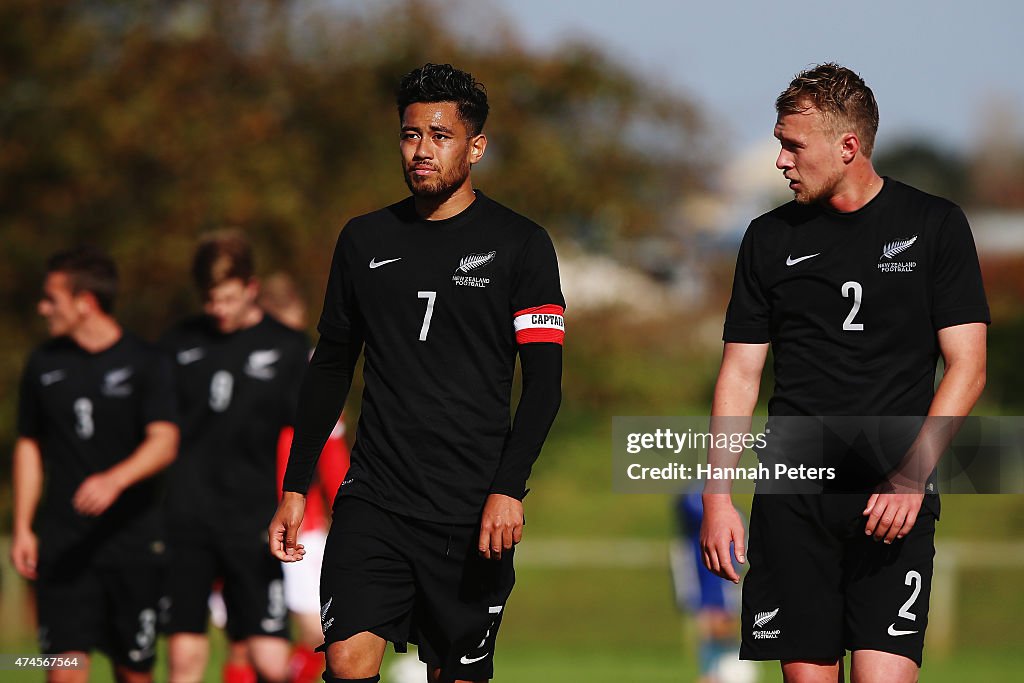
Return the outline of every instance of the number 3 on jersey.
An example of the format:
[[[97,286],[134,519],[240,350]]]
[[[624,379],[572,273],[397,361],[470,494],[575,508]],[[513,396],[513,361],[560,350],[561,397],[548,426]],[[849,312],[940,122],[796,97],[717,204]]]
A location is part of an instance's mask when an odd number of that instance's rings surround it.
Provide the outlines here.
[[[428,300],[420,332],[418,337],[419,341],[426,341],[430,327],[436,296],[436,291],[420,291],[416,294],[419,298]]]
[[[845,331],[863,331],[864,327],[863,323],[857,323],[853,322],[860,309],[862,302],[862,286],[859,282],[853,281],[846,281],[841,288],[841,293],[844,298],[848,298],[852,296],[853,300],[852,308],[844,321],[842,329]]]

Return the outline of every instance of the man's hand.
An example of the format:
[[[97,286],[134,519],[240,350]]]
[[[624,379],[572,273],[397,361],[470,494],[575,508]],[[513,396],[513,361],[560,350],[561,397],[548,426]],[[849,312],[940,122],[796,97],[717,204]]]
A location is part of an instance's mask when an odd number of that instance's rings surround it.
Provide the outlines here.
[[[21,532],[15,532],[11,542],[10,557],[17,572],[26,579],[33,580],[37,578],[38,546],[38,539],[34,532],[28,530]]]
[[[915,492],[888,493],[877,491],[871,495],[862,514],[868,517],[865,528],[865,534],[890,545],[894,539],[901,539],[908,534],[913,527],[923,503],[924,494]],[[892,490],[888,483],[882,483],[886,490]]]
[[[712,572],[718,576],[738,584],[740,578],[732,563],[731,546],[734,545],[736,558],[741,564],[745,563],[745,529],[739,514],[733,505],[729,494],[704,494],[702,498],[704,507],[704,512],[700,534],[700,544],[705,566]]]
[[[270,550],[273,556],[283,562],[291,562],[300,561],[305,553],[304,546],[297,543],[297,536],[304,514],[306,499],[304,495],[296,492],[285,491],[276,512],[270,523],[268,530]]]
[[[109,472],[100,472],[86,478],[79,487],[73,497],[72,502],[74,508],[80,515],[96,517],[104,513],[117,499],[123,491],[124,487],[120,480],[113,474]]]
[[[481,555],[487,559],[499,560],[503,551],[508,551],[521,540],[524,520],[523,505],[520,500],[501,494],[489,494],[482,513],[478,549]]]

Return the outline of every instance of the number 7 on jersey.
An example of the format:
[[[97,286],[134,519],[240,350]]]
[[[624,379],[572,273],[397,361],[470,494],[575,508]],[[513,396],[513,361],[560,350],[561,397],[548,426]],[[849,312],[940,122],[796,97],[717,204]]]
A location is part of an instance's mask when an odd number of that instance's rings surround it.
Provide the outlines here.
[[[418,298],[427,299],[427,304],[422,325],[419,335],[419,341],[426,341],[428,334],[436,298],[436,291],[418,291]]]

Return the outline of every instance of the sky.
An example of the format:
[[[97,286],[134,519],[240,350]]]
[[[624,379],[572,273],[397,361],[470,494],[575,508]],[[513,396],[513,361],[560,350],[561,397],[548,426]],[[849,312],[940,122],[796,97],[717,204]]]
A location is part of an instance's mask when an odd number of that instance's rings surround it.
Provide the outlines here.
[[[711,2],[652,0],[519,0],[493,3],[513,22],[523,43],[545,51],[569,39],[587,38],[621,59],[638,74],[698,99],[715,120],[725,122],[730,155],[736,156],[760,142],[771,141],[775,98],[799,70],[820,62],[836,61],[857,71],[873,90],[880,107],[879,151],[901,138],[922,137],[941,147],[961,152],[978,143],[997,111],[1009,112],[1017,144],[1024,144],[1024,3],[1008,0],[957,2],[949,0],[862,0],[856,3],[827,1],[794,3],[719,0]]]

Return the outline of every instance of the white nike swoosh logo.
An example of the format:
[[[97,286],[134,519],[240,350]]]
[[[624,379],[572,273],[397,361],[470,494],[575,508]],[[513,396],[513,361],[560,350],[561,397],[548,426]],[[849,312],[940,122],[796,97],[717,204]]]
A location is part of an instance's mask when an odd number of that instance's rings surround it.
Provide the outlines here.
[[[204,356],[204,350],[200,347],[196,347],[188,349],[177,352],[177,358],[179,365],[188,365],[199,360]]]
[[[56,370],[45,373],[40,376],[40,381],[43,386],[47,386],[63,380],[66,376],[66,372],[63,370]]]
[[[376,261],[374,256],[369,264],[369,269],[375,269],[393,262],[399,261],[403,257],[396,258],[380,261]]]
[[[918,631],[914,630],[909,631],[905,630],[899,630],[895,629],[895,623],[892,623],[888,628],[888,634],[891,636],[901,636],[905,635],[918,633]]]
[[[466,665],[474,663],[480,661],[490,655],[486,653],[479,657],[470,659],[466,656],[462,656],[460,660],[460,664]]]
[[[786,263],[787,266],[791,266],[801,262],[815,257],[821,254],[819,253],[821,252],[793,259],[790,254],[787,258]]]

